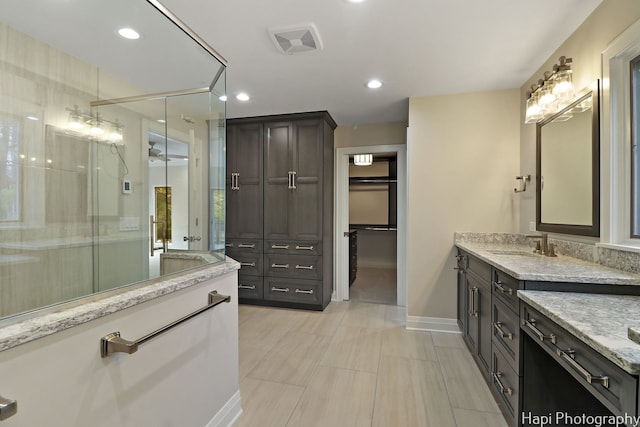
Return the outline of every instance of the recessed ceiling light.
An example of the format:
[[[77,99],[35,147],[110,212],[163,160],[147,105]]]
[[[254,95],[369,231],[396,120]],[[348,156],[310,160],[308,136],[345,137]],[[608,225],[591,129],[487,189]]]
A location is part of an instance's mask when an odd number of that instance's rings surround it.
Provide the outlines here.
[[[26,118],[33,121],[37,121],[40,119],[37,116],[33,115],[28,115]]]
[[[248,94],[244,93],[240,93],[236,95],[236,99],[240,101],[248,101],[250,98]]]
[[[349,3],[362,3],[366,1],[367,0],[345,0]]]
[[[162,124],[166,123],[166,120],[162,119],[158,119],[157,122],[160,123],[164,123]]]
[[[379,88],[384,84],[380,81],[375,79],[372,79],[366,83],[366,86],[371,89],[375,89]]]
[[[223,102],[226,102],[228,98],[227,97],[226,95],[221,95],[218,99]]]
[[[118,30],[118,33],[123,37],[132,40],[138,39],[140,38],[140,34],[136,31],[130,28],[122,28]]]

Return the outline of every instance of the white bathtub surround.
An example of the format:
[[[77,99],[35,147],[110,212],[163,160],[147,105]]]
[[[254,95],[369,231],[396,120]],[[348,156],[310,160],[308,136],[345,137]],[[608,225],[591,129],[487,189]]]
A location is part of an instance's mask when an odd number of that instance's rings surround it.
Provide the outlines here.
[[[79,306],[37,316],[0,329],[4,351],[0,351],[0,377],[2,381],[2,396],[18,401],[18,413],[6,421],[8,425],[20,427],[32,426],[67,427],[73,425],[98,427],[179,426],[183,427],[230,426],[240,414],[238,352],[237,263],[227,258],[227,262],[184,273],[114,295],[103,297]],[[231,297],[231,302],[219,304],[143,344],[132,354],[119,353],[102,359],[100,352],[100,338],[117,330],[125,340],[135,340],[207,305],[208,292],[214,291]]]

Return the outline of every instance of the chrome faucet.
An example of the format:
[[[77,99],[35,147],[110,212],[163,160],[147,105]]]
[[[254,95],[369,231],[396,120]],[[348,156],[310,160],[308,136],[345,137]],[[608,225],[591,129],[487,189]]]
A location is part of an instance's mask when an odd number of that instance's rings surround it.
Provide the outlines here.
[[[555,250],[555,245],[548,242],[548,233],[542,231],[540,235],[528,235],[524,237],[539,239],[536,243],[536,248],[534,251],[535,253],[539,253],[546,256],[552,257],[556,257]]]

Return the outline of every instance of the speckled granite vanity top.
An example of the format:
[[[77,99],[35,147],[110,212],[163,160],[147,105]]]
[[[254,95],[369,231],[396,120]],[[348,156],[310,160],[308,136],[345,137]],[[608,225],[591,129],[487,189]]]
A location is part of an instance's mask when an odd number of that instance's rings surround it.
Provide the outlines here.
[[[592,262],[560,254],[556,257],[548,257],[533,253],[532,247],[525,245],[524,237],[489,242],[470,239],[459,238],[460,235],[456,235],[455,245],[519,280],[583,283],[606,284],[640,285],[640,275],[608,267]]]
[[[640,345],[629,338],[629,328],[640,328],[640,296],[593,294],[519,290],[518,295],[521,300],[527,303],[627,372],[636,375],[640,374]]]

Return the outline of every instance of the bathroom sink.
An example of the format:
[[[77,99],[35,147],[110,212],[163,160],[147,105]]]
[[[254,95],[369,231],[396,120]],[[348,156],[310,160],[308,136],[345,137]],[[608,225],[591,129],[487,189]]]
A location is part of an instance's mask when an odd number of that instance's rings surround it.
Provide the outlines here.
[[[537,255],[532,252],[528,252],[519,250],[491,250],[487,251],[495,255],[517,256],[532,257],[536,257]]]

